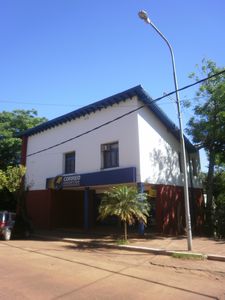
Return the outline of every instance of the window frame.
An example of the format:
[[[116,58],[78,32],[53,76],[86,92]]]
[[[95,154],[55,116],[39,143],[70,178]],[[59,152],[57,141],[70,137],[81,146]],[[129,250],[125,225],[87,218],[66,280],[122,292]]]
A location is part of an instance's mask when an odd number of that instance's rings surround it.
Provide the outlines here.
[[[119,142],[117,141],[113,141],[115,142],[112,142],[101,144],[101,169],[104,169],[115,168],[119,167]],[[117,149],[112,147],[116,145],[117,145]]]
[[[71,174],[75,173],[75,165],[76,153],[75,151],[72,151],[64,153],[64,174]],[[71,155],[71,157],[67,157],[70,155]]]

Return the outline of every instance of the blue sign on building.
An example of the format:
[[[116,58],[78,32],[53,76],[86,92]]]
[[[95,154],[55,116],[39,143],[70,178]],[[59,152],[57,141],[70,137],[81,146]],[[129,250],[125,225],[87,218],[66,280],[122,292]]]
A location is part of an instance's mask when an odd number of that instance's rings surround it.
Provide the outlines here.
[[[77,187],[88,187],[102,185],[122,184],[127,183],[136,183],[136,167],[129,167],[125,168],[110,170],[106,170],[98,172],[81,174],[62,175],[47,179],[46,186],[48,188],[56,188],[52,181],[58,183],[60,180],[60,188]]]

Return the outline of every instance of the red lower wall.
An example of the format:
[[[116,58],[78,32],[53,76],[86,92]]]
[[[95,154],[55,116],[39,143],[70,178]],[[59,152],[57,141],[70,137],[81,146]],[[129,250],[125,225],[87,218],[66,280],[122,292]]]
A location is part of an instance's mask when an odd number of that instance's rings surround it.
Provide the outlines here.
[[[156,221],[157,231],[162,233],[174,235],[181,234],[185,233],[186,222],[185,221],[185,208],[183,187],[172,186],[158,185],[157,188],[156,214]],[[190,210],[192,218],[192,231],[195,233],[201,233],[204,220],[204,207],[203,194],[201,189],[189,189]]]
[[[26,205],[28,216],[30,217],[35,229],[69,228],[84,228],[84,196],[83,191],[63,190],[58,191],[47,189],[49,190],[44,190],[28,191],[26,199]],[[90,227],[93,225],[93,192],[90,191],[89,196],[89,210],[88,214]]]
[[[194,231],[196,234],[200,234],[203,233],[203,227],[205,219],[205,207],[203,194],[203,190],[201,189],[195,189],[193,190],[194,204],[194,222],[193,227],[194,225]]]
[[[65,227],[63,228],[70,227],[83,228],[84,224],[84,202],[83,191],[68,191],[64,190],[60,191],[50,190],[42,190],[38,191],[28,191],[26,202],[28,215],[32,220],[34,228],[47,229]],[[183,188],[181,187],[159,185],[155,188],[157,189],[156,206],[155,214],[156,220],[156,228],[157,232],[167,234],[176,235],[185,233],[185,210]],[[201,233],[204,221],[204,204],[202,190],[200,189],[192,189],[190,192],[190,207],[192,219],[192,233]],[[90,191],[89,200],[89,223],[91,227],[95,223],[93,222],[95,206],[94,208],[93,200],[94,194]]]
[[[30,191],[27,193],[26,202],[26,206],[28,215],[31,219],[32,222],[34,226],[34,228],[45,229],[50,229],[51,227],[51,222],[52,200],[52,194],[51,190],[38,190],[36,191]]]

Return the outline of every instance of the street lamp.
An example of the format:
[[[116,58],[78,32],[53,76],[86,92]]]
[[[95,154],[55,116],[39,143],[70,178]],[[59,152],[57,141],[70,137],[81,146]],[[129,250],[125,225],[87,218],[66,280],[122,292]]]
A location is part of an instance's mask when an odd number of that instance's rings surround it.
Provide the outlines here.
[[[191,251],[192,249],[192,239],[191,222],[190,213],[189,202],[188,181],[187,170],[186,157],[185,144],[183,132],[183,128],[181,115],[180,102],[179,96],[177,79],[176,72],[175,62],[173,50],[169,42],[166,38],[159,30],[149,18],[147,12],[142,10],[138,14],[140,18],[153,27],[156,32],[161,36],[168,46],[170,51],[172,62],[173,72],[174,86],[175,84],[176,99],[178,115],[179,122],[180,134],[181,151],[183,168],[184,176],[184,188],[185,210],[186,223],[187,231],[187,240],[188,250]]]

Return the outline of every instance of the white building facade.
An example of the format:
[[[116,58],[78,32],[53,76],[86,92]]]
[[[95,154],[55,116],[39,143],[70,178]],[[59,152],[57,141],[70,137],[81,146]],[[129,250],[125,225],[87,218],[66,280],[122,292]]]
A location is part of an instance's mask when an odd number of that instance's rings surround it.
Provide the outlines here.
[[[28,210],[38,227],[76,226],[87,228],[94,227],[97,221],[98,209],[101,194],[111,186],[119,184],[137,185],[140,191],[148,192],[154,208],[154,223],[158,231],[172,233],[180,233],[185,227],[183,215],[184,211],[183,198],[183,176],[180,158],[179,130],[152,100],[140,85],[133,88],[99,101],[28,130],[23,135],[23,141],[22,162],[27,168],[25,184],[28,190],[27,203]],[[202,204],[201,185],[198,179],[198,174],[200,170],[199,153],[189,141],[185,138],[189,177],[190,195],[193,203],[192,207],[195,215],[194,222],[201,222],[201,216],[196,212]],[[58,220],[59,211],[64,211],[68,216],[62,224]],[[165,210],[163,206],[171,208]],[[80,220],[78,223],[72,219]],[[44,218],[42,213],[45,209]],[[66,223],[66,219],[70,221]]]

